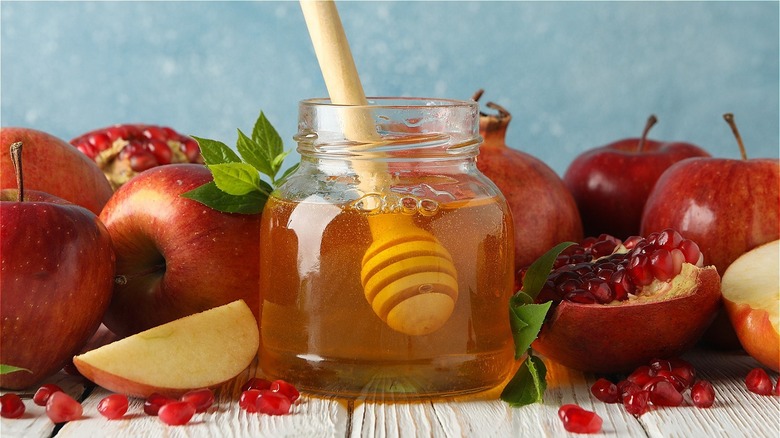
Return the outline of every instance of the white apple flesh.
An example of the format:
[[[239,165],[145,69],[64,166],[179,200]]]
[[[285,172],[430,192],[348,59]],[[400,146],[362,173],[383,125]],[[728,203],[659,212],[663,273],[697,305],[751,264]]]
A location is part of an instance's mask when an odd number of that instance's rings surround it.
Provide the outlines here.
[[[234,378],[247,368],[256,355],[259,347],[259,332],[257,322],[251,310],[243,300],[234,302],[176,320],[144,331],[74,357],[72,362],[83,376],[104,388],[114,392],[144,398],[155,392],[171,397],[177,397],[190,390],[217,386]]]
[[[780,240],[775,240],[747,252],[735,260],[727,269],[722,278],[722,292],[726,311],[745,351],[762,364],[776,371],[780,370]]]

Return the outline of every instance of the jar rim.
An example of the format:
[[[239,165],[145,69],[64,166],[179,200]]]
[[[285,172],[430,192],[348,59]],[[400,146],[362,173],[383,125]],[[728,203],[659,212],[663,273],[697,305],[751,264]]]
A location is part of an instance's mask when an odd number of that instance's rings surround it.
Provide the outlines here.
[[[463,100],[448,98],[422,97],[405,96],[375,96],[367,97],[368,105],[355,105],[332,103],[329,97],[310,98],[301,100],[300,104],[305,106],[320,107],[352,107],[387,108],[391,109],[396,108],[400,109],[419,108],[442,108],[465,107],[477,107],[478,103],[472,100]]]

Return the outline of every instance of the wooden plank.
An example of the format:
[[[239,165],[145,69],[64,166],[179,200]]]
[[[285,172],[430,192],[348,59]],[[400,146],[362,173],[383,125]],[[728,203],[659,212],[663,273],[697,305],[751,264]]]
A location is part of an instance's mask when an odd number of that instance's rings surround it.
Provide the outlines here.
[[[374,403],[359,401],[349,404],[343,401],[303,396],[295,405],[290,415],[276,416],[249,414],[239,409],[237,402],[241,384],[258,371],[256,362],[240,376],[215,392],[216,403],[209,411],[196,415],[190,424],[180,427],[171,427],[143,413],[143,400],[133,400],[125,419],[109,421],[97,413],[97,403],[110,392],[98,387],[84,401],[84,418],[64,425],[56,436],[65,438],[98,437],[278,437],[291,436],[344,437],[462,437],[481,436],[504,437],[542,437],[579,436],[566,433],[556,411],[565,403],[574,403],[598,413],[604,420],[602,433],[590,436],[600,437],[678,437],[721,436],[755,438],[777,438],[780,434],[780,397],[760,396],[747,392],[743,377],[758,363],[743,354],[695,352],[685,357],[698,369],[700,377],[711,381],[717,390],[716,405],[708,409],[694,408],[686,394],[686,406],[673,408],[657,408],[637,418],[627,414],[621,404],[605,404],[595,399],[588,390],[597,377],[566,368],[548,361],[548,387],[543,403],[514,409],[498,399],[498,390],[467,397],[410,403]],[[22,420],[2,420],[2,437],[49,437],[54,427],[41,408],[28,401],[28,412]],[[81,380],[61,373],[51,380],[77,396],[84,388]],[[778,379],[777,373],[771,373],[772,379]]]
[[[294,405],[289,415],[273,416],[247,413],[239,408],[238,401],[243,383],[256,374],[257,360],[246,371],[230,382],[215,390],[215,404],[204,413],[197,413],[187,425],[174,427],[166,425],[156,417],[147,415],[143,412],[143,399],[132,399],[126,415],[122,420],[108,420],[97,413],[97,406],[101,399],[111,394],[103,388],[96,388],[83,403],[84,409],[84,418],[64,425],[56,436],[61,438],[104,437],[174,437],[184,436],[192,438],[203,437],[276,437],[295,436],[342,437],[346,436],[348,415],[346,405],[336,401],[303,396]]]
[[[711,408],[703,409],[692,406],[689,393],[685,394],[685,406],[680,407],[658,408],[642,416],[640,420],[651,437],[678,437],[683,438],[705,436],[709,437],[720,436],[754,438],[780,438],[780,396],[760,396],[747,391],[744,378],[750,370],[761,365],[750,357],[740,353],[717,353],[700,351],[683,357],[693,364],[697,371],[697,378],[708,380],[712,383],[716,391],[716,402]],[[771,378],[776,381],[778,377],[777,373],[770,373]]]

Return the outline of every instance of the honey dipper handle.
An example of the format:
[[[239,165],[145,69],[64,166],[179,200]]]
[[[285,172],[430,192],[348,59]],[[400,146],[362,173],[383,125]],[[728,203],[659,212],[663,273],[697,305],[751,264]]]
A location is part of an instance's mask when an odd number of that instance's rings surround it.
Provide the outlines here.
[[[351,105],[366,105],[367,101],[335,3],[331,0],[301,0],[301,6],[320,67],[332,102],[336,104]]]

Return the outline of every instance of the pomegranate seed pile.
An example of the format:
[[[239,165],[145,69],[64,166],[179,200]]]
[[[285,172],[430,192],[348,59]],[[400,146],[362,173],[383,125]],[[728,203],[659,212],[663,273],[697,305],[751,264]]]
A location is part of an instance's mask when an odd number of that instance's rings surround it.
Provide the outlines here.
[[[636,236],[630,237],[623,242],[612,236],[604,234],[584,239],[580,244],[570,246],[557,257],[547,281],[537,297],[537,302],[554,302],[567,301],[586,304],[606,304],[615,301],[624,301],[641,293],[642,288],[656,280],[669,281],[680,273],[684,262],[702,267],[703,257],[696,242],[684,238],[675,230],[667,229],[661,232],[651,234],[644,238]],[[517,276],[521,280],[525,272],[521,270]]]
[[[251,413],[260,413],[270,415],[283,415],[289,413],[292,406],[300,395],[297,389],[291,384],[282,380],[271,381],[253,377],[242,386],[242,393],[238,403],[240,408]],[[188,424],[195,414],[205,412],[214,404],[215,398],[211,389],[205,388],[187,392],[178,399],[167,397],[158,393],[153,393],[144,400],[143,412],[150,416],[156,416],[165,424],[175,426]],[[59,386],[52,384],[43,384],[33,396],[33,402],[40,406],[45,406],[46,415],[55,423],[79,420],[83,415],[82,404],[63,391]],[[129,404],[128,396],[122,394],[112,394],[105,397],[98,403],[97,410],[101,415],[110,420],[123,419],[128,410]],[[12,419],[23,417],[26,406],[17,393],[7,393],[0,396],[0,417]]]
[[[707,408],[713,405],[715,398],[715,392],[711,383],[705,380],[696,380],[696,370],[690,363],[681,359],[655,359],[648,364],[639,366],[623,380],[615,383],[605,378],[598,379],[591,387],[591,392],[597,399],[606,403],[622,403],[626,411],[636,416],[642,415],[653,407],[667,406],[671,407],[684,405],[685,400],[684,395],[686,391],[690,390],[690,397],[693,405],[700,408]]]
[[[138,173],[156,166],[177,163],[202,163],[199,145],[193,138],[183,135],[168,127],[138,124],[123,124],[95,130],[75,138],[69,142],[99,165],[115,189]]]

